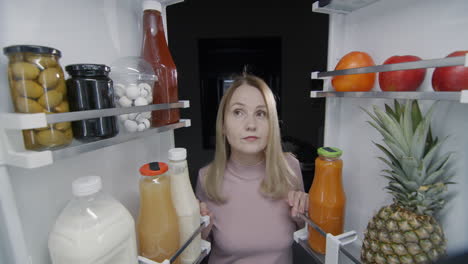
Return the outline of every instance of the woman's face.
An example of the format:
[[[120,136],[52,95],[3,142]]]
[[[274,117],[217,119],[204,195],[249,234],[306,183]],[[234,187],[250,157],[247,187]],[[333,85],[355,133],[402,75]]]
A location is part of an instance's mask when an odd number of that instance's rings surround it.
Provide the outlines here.
[[[230,145],[232,154],[235,155],[255,155],[262,154],[268,142],[269,124],[266,103],[260,91],[256,88],[247,84],[243,84],[236,89],[226,107],[224,115],[224,133]]]

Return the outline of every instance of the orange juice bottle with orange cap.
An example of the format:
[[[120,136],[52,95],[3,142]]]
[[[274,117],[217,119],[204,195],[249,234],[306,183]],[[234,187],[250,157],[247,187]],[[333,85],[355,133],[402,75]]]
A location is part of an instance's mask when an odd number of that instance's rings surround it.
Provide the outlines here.
[[[179,233],[178,218],[172,201],[171,192],[170,178],[168,174],[168,164],[161,162],[153,162],[143,165],[140,169],[141,178],[139,182],[140,194],[140,206],[137,224],[137,228],[139,247],[139,255],[157,262],[162,262],[166,259],[170,259],[179,248]],[[180,264],[179,257],[172,263]]]
[[[318,156],[315,161],[315,173],[313,182],[309,192],[309,207],[308,211],[310,219],[318,225],[323,230],[334,235],[338,235],[343,233],[345,208],[346,199],[342,183],[342,174],[343,162],[340,158],[342,152],[340,149],[332,147],[323,147],[318,149]],[[308,227],[309,236],[308,241],[310,247],[317,252],[325,255],[326,242],[326,238],[320,234],[315,229]]]

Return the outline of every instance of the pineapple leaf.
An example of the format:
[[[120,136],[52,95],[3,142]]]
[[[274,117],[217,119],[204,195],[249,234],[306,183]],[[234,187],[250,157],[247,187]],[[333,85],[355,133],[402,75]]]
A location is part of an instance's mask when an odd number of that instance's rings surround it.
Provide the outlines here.
[[[427,135],[429,127],[429,123],[428,121],[424,119],[418,126],[413,137],[411,148],[411,153],[413,157],[419,160],[422,159],[423,154],[425,146]]]
[[[370,125],[380,132],[383,137],[388,139],[392,141],[392,142],[396,142],[395,138],[382,127],[377,126],[376,124],[371,121],[367,121]]]
[[[415,167],[413,170],[412,175],[414,175],[416,176],[411,179],[417,180],[415,181],[420,185],[424,184],[423,183],[426,178],[426,167],[423,166],[425,165],[421,162],[417,168]]]
[[[395,138],[395,142],[402,146],[401,147],[404,152],[405,153],[409,153],[410,149],[408,143],[405,138],[398,122],[391,116],[390,116],[381,110],[376,106],[374,106],[374,111],[379,119],[381,119],[384,125],[386,130]]]
[[[392,108],[386,104],[385,105],[385,110],[387,113],[388,114],[392,116],[397,120],[399,120],[400,119],[398,115],[394,112]]]
[[[402,117],[400,121],[403,132],[408,143],[411,144],[413,135],[412,117],[411,114],[411,102],[408,100],[405,106],[405,109],[402,115]]]
[[[401,157],[400,161],[402,166],[403,171],[408,174],[414,171],[413,170],[413,169],[418,167],[417,161],[416,161],[414,157]],[[406,175],[409,176],[411,175]]]
[[[407,176],[404,172],[400,167],[393,164],[384,158],[382,157],[378,157],[378,159],[379,159],[389,166],[393,171],[394,173],[398,175],[396,178],[399,179],[400,182],[404,182],[402,181],[408,180],[408,178]],[[385,171],[387,170],[382,170]]]
[[[444,172],[445,171],[443,168],[432,173],[424,180],[423,184],[426,185],[430,184],[434,184],[437,180]]]
[[[390,183],[388,187],[391,188],[389,187],[396,189],[398,193],[402,193],[402,194],[406,193],[407,190],[406,189],[404,186],[398,183],[393,183],[395,182],[391,183]]]
[[[435,139],[433,139],[432,134],[431,127],[429,127],[427,138],[427,142],[426,140],[424,155],[425,155],[431,150],[432,146],[436,144],[437,142],[436,143],[437,138]]]
[[[359,107],[368,114],[380,127],[383,127],[383,123],[373,114],[364,108],[363,107]]]
[[[382,170],[382,172],[388,173],[390,176],[389,177],[394,181],[404,185],[404,182],[408,181],[408,179],[404,177],[403,177],[397,173],[393,171],[387,170]]]
[[[402,108],[397,100],[395,98],[394,102],[394,106],[396,115],[399,116],[401,115],[402,109]]]
[[[407,155],[394,143],[390,140],[384,139],[384,143],[389,147],[392,153],[397,159],[401,159],[403,157]],[[400,163],[401,165],[401,162]]]
[[[413,125],[413,129],[416,130],[417,126],[418,126],[422,119],[422,115],[420,110],[419,105],[417,100],[413,100],[415,101],[412,101],[412,112],[411,110]]]
[[[454,152],[449,152],[445,154],[436,161],[428,168],[428,173],[431,174],[436,171],[440,169],[449,161],[450,157],[453,153]]]
[[[401,166],[400,163],[396,157],[388,150],[383,146],[377,143],[373,142],[381,151],[385,153],[388,158],[389,158],[392,163],[393,164],[400,167]]]
[[[442,144],[446,141],[448,137],[447,137],[433,145],[432,146],[430,150],[425,155],[423,159],[423,162],[426,168],[428,168],[432,161],[436,153]]]

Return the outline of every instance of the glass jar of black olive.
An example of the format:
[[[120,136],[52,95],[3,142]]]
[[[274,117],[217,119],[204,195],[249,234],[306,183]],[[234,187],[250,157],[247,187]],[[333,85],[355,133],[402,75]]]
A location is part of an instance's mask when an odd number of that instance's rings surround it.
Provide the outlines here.
[[[110,70],[109,66],[98,64],[74,64],[64,67],[70,76],[66,82],[68,89],[68,98],[70,106],[70,111],[76,111],[93,110],[111,108],[115,108],[114,98],[113,81],[108,77]],[[83,141],[92,141],[112,137],[118,134],[118,129],[115,115],[108,117],[104,117],[81,120],[72,122],[73,135],[77,139]]]

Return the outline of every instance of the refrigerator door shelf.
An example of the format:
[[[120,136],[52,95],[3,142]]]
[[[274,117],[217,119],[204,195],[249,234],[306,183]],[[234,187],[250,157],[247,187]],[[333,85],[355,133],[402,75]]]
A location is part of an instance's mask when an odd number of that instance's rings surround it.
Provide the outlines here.
[[[305,221],[306,225],[304,228],[294,232],[293,237],[294,241],[303,247],[304,250],[315,259],[318,263],[327,264],[339,264],[339,252],[343,253],[346,257],[354,263],[359,264],[361,263],[355,255],[349,252],[358,252],[360,247],[354,242],[358,241],[356,231],[349,231],[339,235],[335,236],[331,234],[324,231],[305,215],[299,215],[299,217]],[[308,243],[308,227],[310,226],[317,230],[321,235],[326,237],[326,250],[327,254],[323,255],[323,254],[318,253],[311,249]],[[349,245],[353,248],[348,247],[344,247]]]
[[[28,129],[41,128],[46,126],[49,124],[73,121],[104,117],[121,115],[124,114],[144,112],[175,108],[186,108],[190,107],[190,102],[187,100],[182,100],[176,103],[162,104],[154,104],[142,106],[128,107],[81,111],[63,113],[53,114],[37,113],[33,114],[13,113],[0,113],[0,128],[9,129]]]
[[[200,216],[200,227],[195,230],[191,236],[179,249],[170,259],[177,259],[180,255],[188,246],[192,242],[195,237],[201,233],[202,229],[208,226],[210,222],[210,216]],[[201,252],[199,256],[192,264],[198,264],[210,253],[211,249],[211,243],[205,240],[201,240]],[[169,264],[172,262],[166,258],[163,262],[159,263],[142,256],[138,256],[139,264]]]
[[[313,3],[313,7],[312,8],[313,12],[329,14],[346,14],[369,5],[380,0],[336,0],[326,1],[320,0]],[[326,5],[323,5],[322,2],[325,2]]]
[[[311,91],[310,96],[312,98],[319,98],[328,97],[335,98],[339,97],[352,98],[370,98],[393,99],[407,99],[430,100],[455,101],[462,103],[468,103],[468,90],[464,90],[460,92],[384,92],[380,91],[372,92],[345,92],[323,91]]]
[[[191,119],[182,119],[177,123],[165,126],[148,129],[148,130],[136,133],[123,133],[111,138],[85,143],[81,143],[75,140],[72,144],[67,147],[55,150],[35,151],[25,151],[23,145],[23,140],[21,130],[16,130],[0,129],[1,137],[4,146],[3,150],[4,152],[3,163],[7,165],[25,168],[36,168],[48,165],[58,160],[76,156],[88,152],[136,139],[145,137],[175,129],[185,127],[191,127]]]
[[[425,68],[432,68],[454,66],[463,66],[467,67],[468,61],[468,53],[463,56],[451,57],[436,59],[423,60],[412,62],[378,65],[369,67],[365,67],[348,69],[331,71],[323,72],[311,72],[311,78],[314,79],[343,75],[360,74],[364,73],[385,72],[390,71],[405,70]]]

